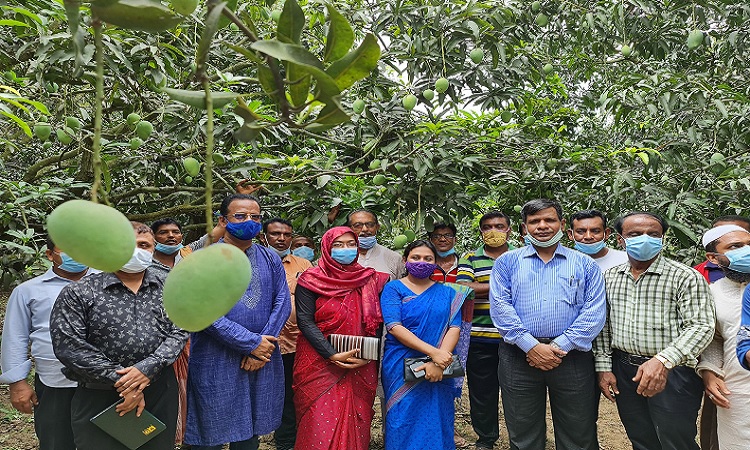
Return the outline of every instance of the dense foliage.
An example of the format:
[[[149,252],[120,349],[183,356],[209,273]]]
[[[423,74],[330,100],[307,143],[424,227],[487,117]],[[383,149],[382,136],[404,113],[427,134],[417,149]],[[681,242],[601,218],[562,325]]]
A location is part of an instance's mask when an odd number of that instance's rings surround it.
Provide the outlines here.
[[[181,23],[160,34],[104,26],[105,90],[103,123],[104,197],[132,219],[146,221],[174,215],[197,231],[205,225],[203,175],[189,176],[181,161],[188,156],[202,161],[206,138],[206,112],[171,100],[160,88],[201,89],[195,74],[203,53],[212,91],[242,93],[242,100],[214,110],[216,146],[213,201],[217,201],[243,178],[261,185],[267,212],[293,218],[297,231],[318,236],[328,227],[328,210],[340,204],[342,213],[363,206],[380,212],[387,234],[410,228],[420,232],[433,221],[447,218],[462,223],[465,234],[481,211],[497,206],[517,218],[513,207],[538,196],[559,198],[567,211],[595,206],[613,215],[636,208],[664,213],[673,225],[671,253],[688,262],[700,258],[695,237],[718,215],[748,212],[742,199],[750,188],[747,172],[750,126],[750,6],[741,2],[628,0],[616,2],[506,1],[334,1],[331,9],[321,2],[303,1],[275,21],[284,5],[238,0],[233,9],[243,28],[222,18],[209,48],[198,45],[209,20],[205,3]],[[86,197],[93,175],[92,163],[94,50],[91,15],[85,4],[81,10],[82,49],[77,59],[62,1],[14,0],[0,7],[0,68],[6,69],[0,87],[0,165],[0,249],[5,287],[21,278],[41,246],[45,215],[64,199]],[[376,41],[381,52],[377,68],[356,84],[342,84],[322,102],[313,96],[329,84],[315,71],[331,69],[332,28],[345,29],[350,24],[352,50]],[[297,64],[301,59],[287,53],[262,53],[247,31],[259,40],[296,41],[322,66]],[[153,124],[154,132],[142,140],[127,119],[132,112]],[[269,75],[266,55],[285,61],[278,65],[286,95],[282,96]],[[34,134],[39,121],[50,123],[51,137],[45,143]],[[320,127],[326,106],[336,103],[335,120]],[[435,82],[444,76],[451,83],[444,93],[435,92]],[[401,100],[410,93],[418,99],[415,109],[406,109]]]

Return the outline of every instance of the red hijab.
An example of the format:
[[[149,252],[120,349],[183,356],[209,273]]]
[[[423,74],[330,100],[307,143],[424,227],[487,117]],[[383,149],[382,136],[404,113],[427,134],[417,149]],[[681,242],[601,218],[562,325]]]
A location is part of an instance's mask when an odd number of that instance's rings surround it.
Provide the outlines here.
[[[327,231],[323,236],[321,244],[321,255],[317,266],[304,271],[297,280],[297,284],[314,292],[319,295],[318,301],[325,301],[336,298],[342,299],[351,295],[359,295],[363,318],[368,331],[373,332],[382,321],[382,316],[378,294],[387,280],[389,275],[377,272],[372,268],[365,268],[356,261],[348,265],[344,265],[334,260],[331,256],[332,245],[334,240],[347,233],[351,233],[358,243],[357,234],[348,227],[338,226]],[[377,283],[376,289],[360,289],[369,283]]]

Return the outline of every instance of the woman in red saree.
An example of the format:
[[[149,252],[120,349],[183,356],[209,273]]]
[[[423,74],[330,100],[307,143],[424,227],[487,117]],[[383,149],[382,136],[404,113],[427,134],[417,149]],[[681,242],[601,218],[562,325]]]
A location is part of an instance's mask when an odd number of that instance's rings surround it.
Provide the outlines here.
[[[375,362],[354,357],[357,350],[337,353],[326,338],[331,334],[339,334],[361,336],[376,336],[382,324],[379,295],[390,276],[370,268],[364,268],[356,262],[358,243],[356,234],[349,227],[334,227],[323,235],[321,246],[321,256],[317,267],[309,269],[300,275],[295,293],[298,325],[301,333],[298,339],[293,378],[294,397],[298,426],[295,449],[308,450],[365,450],[369,448],[371,422],[374,414],[373,406],[377,383],[377,368]]]

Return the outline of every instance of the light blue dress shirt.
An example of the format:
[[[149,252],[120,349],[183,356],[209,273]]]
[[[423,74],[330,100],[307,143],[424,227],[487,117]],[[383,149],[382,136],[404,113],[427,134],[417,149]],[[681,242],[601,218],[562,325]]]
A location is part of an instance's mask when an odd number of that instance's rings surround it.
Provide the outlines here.
[[[554,342],[564,351],[576,350],[590,351],[592,342],[602,329],[605,323],[606,309],[604,280],[600,269],[591,257],[558,244],[552,259],[546,263],[539,257],[534,247],[530,245],[502,254],[494,264],[490,281],[490,312],[493,322],[507,343],[516,345],[526,353],[539,343],[538,338],[554,338]]]
[[[32,361],[28,356],[28,347],[31,342],[31,352],[40,381],[46,386],[56,388],[76,387],[77,383],[66,378],[62,373],[63,365],[54,355],[49,328],[51,310],[61,290],[73,281],[57,276],[50,267],[46,273],[23,283],[13,290],[9,299],[5,315],[0,352],[0,383],[8,384],[23,380],[28,376],[32,366]]]

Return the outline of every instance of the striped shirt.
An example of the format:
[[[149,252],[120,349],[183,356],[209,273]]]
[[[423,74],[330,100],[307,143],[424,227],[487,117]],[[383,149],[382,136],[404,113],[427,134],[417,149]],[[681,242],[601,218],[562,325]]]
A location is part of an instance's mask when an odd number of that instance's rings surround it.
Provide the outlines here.
[[[599,267],[591,257],[558,244],[552,259],[545,263],[538,255],[534,246],[529,246],[501,255],[494,264],[490,285],[491,317],[507,343],[516,345],[526,353],[539,343],[538,338],[554,338],[554,342],[564,351],[576,350],[589,352],[593,341],[604,325],[606,314],[606,302],[603,276]]]
[[[469,283],[473,282],[482,283],[489,283],[492,267],[495,260],[484,253],[484,245],[481,245],[477,250],[465,253],[460,260],[458,266],[458,272],[456,278],[456,283]],[[471,333],[471,339],[473,342],[486,343],[498,343],[502,338],[500,334],[493,324],[490,315],[489,299],[487,297],[481,298],[475,297],[474,302],[474,308]]]
[[[637,280],[632,277],[630,262],[608,269],[605,274],[608,309],[608,316],[604,329],[594,344],[596,370],[600,372],[612,371],[611,355],[613,348],[632,354],[650,357],[660,355],[675,365],[695,366],[698,357],[714,336],[715,318],[714,306],[707,282],[696,270],[660,255]]]

